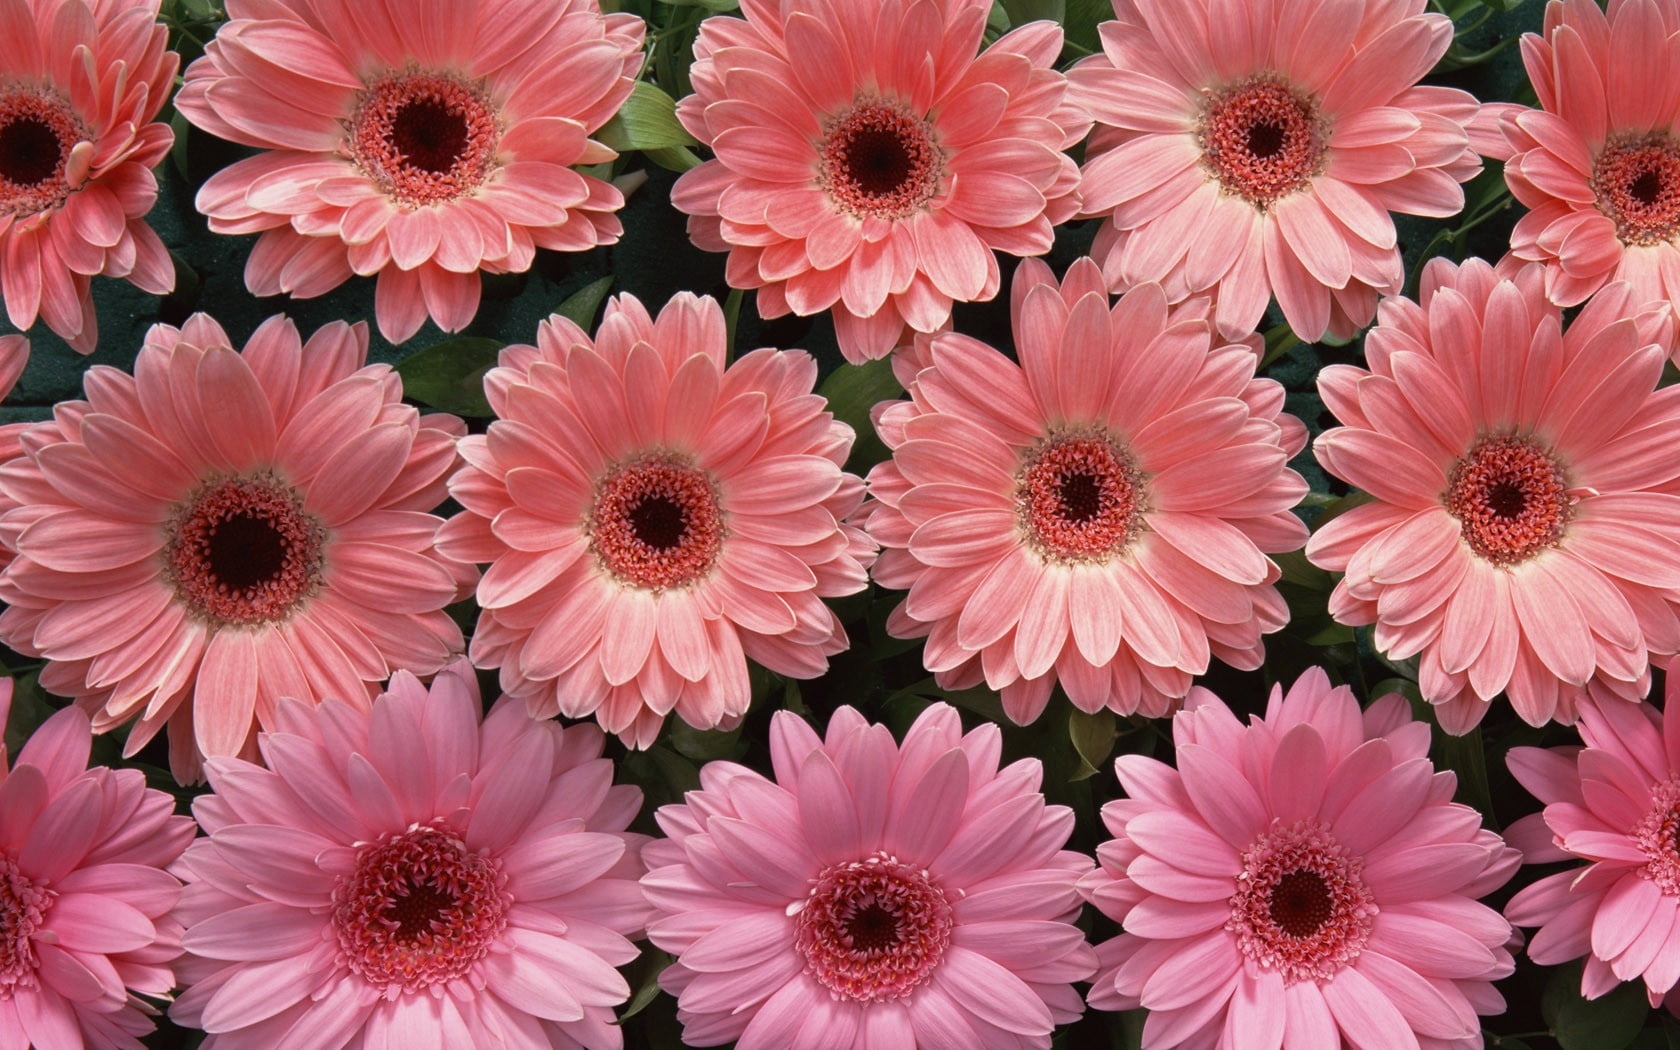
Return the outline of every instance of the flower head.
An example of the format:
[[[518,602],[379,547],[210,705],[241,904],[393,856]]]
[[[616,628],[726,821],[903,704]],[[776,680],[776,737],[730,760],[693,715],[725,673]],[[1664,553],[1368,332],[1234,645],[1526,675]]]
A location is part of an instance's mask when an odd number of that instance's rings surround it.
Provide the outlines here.
[[[262,233],[246,265],[246,285],[256,295],[320,296],[354,274],[378,277],[374,307],[381,332],[394,343],[410,338],[429,315],[444,330],[455,331],[472,320],[480,300],[480,274],[528,270],[536,248],[576,251],[617,240],[623,195],[611,184],[571,169],[612,160],[617,155],[589,137],[611,118],[631,92],[641,60],[644,23],[632,14],[603,15],[596,0],[418,0],[395,6],[351,0],[228,0],[229,20],[189,69],[175,105],[195,124],[221,137],[266,151],[235,163],[206,182],[196,200],[216,233]]]
[[[1530,209],[1512,230],[1512,255],[1544,264],[1546,297],[1563,306],[1577,305],[1611,281],[1628,281],[1634,301],[1663,300],[1680,307],[1680,95],[1652,88],[1680,79],[1680,56],[1671,39],[1680,31],[1680,5],[1672,0],[1631,0],[1611,5],[1609,12],[1589,0],[1554,0],[1546,7],[1544,34],[1522,37],[1522,57],[1542,108],[1523,109],[1501,121],[1513,154],[1505,165],[1506,181],[1517,200]]]
[[[637,887],[642,837],[625,831],[642,804],[639,789],[614,785],[598,730],[530,720],[520,703],[499,702],[483,720],[474,670],[462,660],[443,670],[428,689],[405,671],[372,703],[281,701],[273,729],[258,738],[268,768],[217,756],[206,763],[214,794],[199,797],[193,811],[206,833],[181,859],[184,992],[170,1011],[176,1019],[212,1033],[204,1046],[341,1048],[380,1045],[402,1033],[426,1033],[421,1045],[443,1047],[536,1046],[615,1048],[622,1045],[611,1008],[627,999],[630,989],[614,968],[632,960],[647,910]]]
[[[191,819],[173,814],[173,798],[147,786],[136,769],[87,768],[92,738],[87,716],[72,706],[53,715],[35,730],[8,771],[4,746],[0,743],[0,936],[0,1045],[98,1050],[141,1050],[141,1037],[153,1029],[149,1011],[132,993],[165,998],[176,985],[173,962],[180,953],[181,925],[171,916],[181,885],[167,870],[187,847],[196,830]],[[13,697],[13,681],[0,678],[0,729],[4,728]]]
[[[1470,1048],[1482,1045],[1476,1014],[1501,1012],[1503,1003],[1491,982],[1511,973],[1510,925],[1476,900],[1508,880],[1520,860],[1470,807],[1452,802],[1454,775],[1435,772],[1427,759],[1428,727],[1411,720],[1403,698],[1387,695],[1362,713],[1350,690],[1332,686],[1316,667],[1285,691],[1275,686],[1263,717],[1242,725],[1222,701],[1198,687],[1172,722],[1178,768],[1141,755],[1124,755],[1115,765],[1127,797],[1104,805],[1102,816],[1115,839],[1098,847],[1098,868],[1081,881],[1081,891],[1125,931],[1097,948],[1102,963],[1089,999],[1099,1009],[1148,1008],[1144,1047],[1276,1048],[1393,1045]]]
[[[948,323],[954,301],[988,300],[997,294],[1001,278],[993,249],[1029,257],[1049,250],[1053,226],[1070,218],[1078,206],[1078,171],[1063,151],[1083,138],[1090,119],[1066,100],[1066,79],[1052,67],[1062,47],[1060,27],[1035,21],[1006,34],[976,58],[990,5],[984,0],[901,0],[824,4],[782,0],[747,0],[743,19],[708,18],[695,45],[694,94],[679,102],[678,117],[716,156],[678,179],[672,202],[689,216],[689,234],[702,249],[729,252],[728,277],[734,287],[757,289],[758,310],[766,317],[832,311],[840,347],[850,362],[882,357],[904,341],[905,329],[932,333]]]
[[[240,754],[259,725],[271,725],[278,697],[366,699],[395,666],[430,674],[464,646],[460,631],[443,609],[471,584],[471,570],[437,556],[431,542],[442,521],[428,512],[442,502],[462,423],[452,416],[422,415],[401,403],[401,383],[387,365],[366,366],[366,326],[327,325],[305,342],[283,316],[269,319],[238,352],[214,320],[197,314],[180,329],[154,325],[130,375],[100,366],[86,374],[86,400],[59,403],[54,418],[22,432],[22,452],[0,476],[0,544],[11,557],[0,577],[0,639],[15,649],[48,660],[40,679],[50,691],[79,698],[100,731],[136,719],[126,744],[131,754],[170,723],[172,767],[181,779],[196,779],[198,756]]]
[[[1481,169],[1476,146],[1494,152],[1499,136],[1472,96],[1454,89],[1415,86],[1451,44],[1453,27],[1445,15],[1424,12],[1425,0],[1345,0],[1323,10],[1284,0],[1261,0],[1236,6],[1201,0],[1166,7],[1136,0],[1113,0],[1117,20],[1099,25],[1103,50],[1069,72],[1075,95],[1097,121],[1082,182],[1085,212],[1105,219],[1093,251],[1112,290],[1124,291],[1146,282],[1160,282],[1173,302],[1204,293],[1216,299],[1214,318],[1221,335],[1238,339],[1255,329],[1273,295],[1295,334],[1310,342],[1328,333],[1345,338],[1371,320],[1379,292],[1398,293],[1403,274],[1391,212],[1443,217],[1463,208],[1462,184]]]
[[[125,277],[146,292],[162,294],[174,287],[174,268],[166,247],[145,222],[158,194],[152,170],[168,152],[174,139],[169,126],[153,119],[169,97],[179,58],[166,49],[166,28],[157,22],[160,0],[0,0],[0,34],[8,40],[0,105],[0,287],[10,322],[25,330],[39,318],[80,353],[91,353],[97,341],[97,320],[90,294],[91,276]]]
[[[657,813],[667,838],[649,843],[643,889],[656,912],[648,927],[650,940],[678,958],[661,976],[661,986],[677,996],[685,1043],[702,1046],[736,1040],[740,1050],[822,1045],[836,1048],[957,1046],[986,1050],[1048,1047],[1052,1026],[1076,1020],[1082,1005],[1069,983],[1088,978],[1096,960],[1073,921],[1080,908],[1074,886],[1090,859],[1062,849],[1072,828],[1072,811],[1043,802],[1037,759],[998,768],[1002,736],[989,723],[964,735],[955,709],[936,703],[917,718],[901,742],[848,707],[834,712],[824,740],[792,713],[777,712],[769,734],[775,780],[724,761],[702,768],[701,789]]]
[[[1369,370],[1338,364],[1320,373],[1319,391],[1343,426],[1324,432],[1314,450],[1326,470],[1376,498],[1323,525],[1306,548],[1316,565],[1346,574],[1331,596],[1330,612],[1344,624],[1375,624],[1375,644],[1395,660],[1418,656],[1420,688],[1450,732],[1467,732],[1502,691],[1527,722],[1573,721],[1577,700],[1588,688],[1635,701],[1649,688],[1648,654],[1680,651],[1675,588],[1680,585],[1680,552],[1663,534],[1680,511],[1680,462],[1669,452],[1680,439],[1680,402],[1656,389],[1673,325],[1664,304],[1641,304],[1627,284],[1609,287],[1562,332],[1559,308],[1545,300],[1539,266],[1524,267],[1505,280],[1479,259],[1458,267],[1438,259],[1425,268],[1419,301],[1386,298],[1365,344]]]
[[[442,530],[439,549],[465,562],[491,562],[478,590],[481,613],[470,651],[479,666],[500,667],[504,692],[527,699],[535,716],[594,717],[633,746],[648,746],[671,710],[693,726],[708,728],[744,714],[750,700],[746,659],[794,677],[816,677],[846,644],[845,631],[821,598],[854,593],[866,586],[865,567],[874,552],[861,531],[841,523],[862,502],[862,481],[841,471],[854,436],[813,393],[816,365],[805,352],[759,349],[726,365],[727,335],[722,311],[714,300],[682,293],[653,317],[629,294],[610,301],[595,339],[558,314],[540,326],[537,346],[509,346],[485,383],[496,418],[484,435],[465,438],[460,448],[467,465],[451,480],[451,494],[465,507]]]
[[[928,636],[923,658],[948,689],[985,683],[1002,691],[1005,709],[1019,723],[1038,717],[1057,681],[1080,708],[1164,715],[1213,655],[1242,668],[1259,666],[1262,635],[1283,625],[1288,611],[1273,585],[1280,572],[1264,553],[1293,550],[1307,533],[1290,511],[1306,487],[1285,462],[1306,443],[1305,429],[1282,411],[1283,388],[1254,376],[1257,358],[1249,347],[1211,339],[1203,301],[1171,310],[1158,286],[1142,285],[1112,307],[1095,263],[1080,259],[1059,285],[1042,262],[1027,260],[1018,269],[1012,296],[1018,365],[975,339],[951,332],[920,340],[909,357],[925,366],[909,377],[910,400],[881,405],[875,422],[893,457],[872,470],[866,528],[883,549],[873,572],[878,583],[910,592],[887,624],[900,637]]]

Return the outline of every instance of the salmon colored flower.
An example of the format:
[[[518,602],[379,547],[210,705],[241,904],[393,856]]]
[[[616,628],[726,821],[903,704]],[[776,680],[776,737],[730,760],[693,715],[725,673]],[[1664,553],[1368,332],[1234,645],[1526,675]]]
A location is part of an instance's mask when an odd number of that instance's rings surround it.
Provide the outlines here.
[[[266,151],[233,164],[203,184],[196,201],[216,233],[261,233],[246,266],[246,286],[256,295],[320,296],[353,275],[376,276],[375,311],[381,333],[395,343],[410,338],[429,315],[444,330],[456,331],[472,320],[480,302],[481,272],[520,272],[529,269],[536,248],[581,251],[618,239],[623,198],[617,187],[572,168],[611,161],[617,154],[590,138],[627,99],[642,60],[643,21],[630,14],[603,15],[596,0],[228,0],[228,21],[188,72],[175,104],[195,124],[223,138]]]
[[[1066,79],[1053,68],[1062,47],[1061,28],[1037,21],[1008,32],[977,57],[991,4],[986,0],[891,0],[814,4],[785,0],[745,0],[742,18],[710,18],[702,24],[691,74],[695,92],[677,106],[683,125],[716,155],[682,176],[673,191],[673,204],[690,215],[689,234],[702,249],[728,252],[729,284],[757,291],[757,309],[764,317],[831,311],[842,353],[852,362],[886,356],[912,331],[933,332],[948,323],[953,303],[992,299],[1001,281],[994,250],[1032,257],[1050,249],[1053,228],[1078,210],[1078,172],[1065,151],[1084,137],[1090,119],[1066,98]]]

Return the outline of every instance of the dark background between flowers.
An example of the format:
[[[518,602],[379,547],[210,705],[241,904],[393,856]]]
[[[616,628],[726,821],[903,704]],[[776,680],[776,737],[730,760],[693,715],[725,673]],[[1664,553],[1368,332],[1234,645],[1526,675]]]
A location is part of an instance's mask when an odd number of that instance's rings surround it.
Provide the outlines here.
[[[539,253],[530,273],[486,277],[479,314],[464,332],[450,336],[428,323],[413,339],[393,347],[372,326],[373,281],[358,277],[319,299],[254,298],[243,287],[243,268],[254,238],[213,236],[192,203],[199,184],[245,151],[174,120],[178,145],[158,172],[161,188],[150,222],[176,258],[177,290],[161,298],[106,278],[93,284],[101,331],[97,352],[82,358],[38,324],[29,367],[0,412],[3,421],[45,419],[55,402],[81,396],[81,374],[94,363],[130,369],[147,328],[206,310],[224,326],[238,347],[264,318],[284,311],[305,334],[334,319],[369,321],[371,360],[397,364],[414,403],[457,412],[478,432],[488,423],[478,380],[501,344],[533,341],[538,322],[559,307],[591,329],[604,295],[630,292],[654,310],[679,290],[713,295],[735,313],[734,347],[804,348],[817,355],[832,408],[859,432],[849,468],[861,475],[886,452],[869,430],[869,406],[901,393],[886,364],[843,366],[828,318],[758,318],[752,294],[732,296],[724,280],[724,257],[693,248],[668,195],[676,174],[631,148],[615,169],[648,173],[623,210],[622,241],[584,254]],[[920,664],[920,644],[891,639],[882,625],[900,595],[874,588],[834,604],[853,642],[820,680],[794,683],[755,669],[753,711],[735,732],[700,732],[673,720],[650,750],[632,753],[609,741],[622,780],[640,785],[647,798],[637,829],[657,833],[651,814],[695,785],[698,765],[724,757],[767,771],[768,716],[781,707],[807,715],[820,727],[837,705],[851,704],[900,732],[926,704],[943,699],[960,706],[969,725],[986,719],[1003,725],[1006,760],[1035,756],[1045,762],[1045,795],[1078,815],[1072,848],[1091,853],[1107,836],[1097,815],[1103,803],[1121,794],[1110,765],[1114,754],[1140,751],[1170,760],[1170,729],[1166,721],[1082,715],[1058,699],[1033,726],[1010,725],[995,696],[979,689],[951,695],[937,688]],[[1590,1004],[1579,997],[1579,966],[1543,968],[1519,958],[1517,973],[1501,984],[1510,1010],[1484,1021],[1487,1046],[1514,1050],[1680,1050],[1680,1022],[1647,1008],[1641,987],[1629,984]],[[1410,695],[1421,719],[1412,666],[1388,662],[1371,648],[1368,629],[1353,631],[1329,620],[1324,602],[1334,580],[1296,554],[1279,557],[1293,619],[1267,642],[1267,665],[1251,674],[1215,665],[1201,681],[1240,711],[1260,711],[1270,686],[1319,663],[1364,699],[1398,689]],[[1542,0],[1430,0],[1460,26],[1458,41],[1428,82],[1462,87],[1484,100],[1533,101],[1514,40],[1542,24]],[[1482,728],[1462,739],[1436,733],[1433,759],[1459,775],[1459,800],[1477,808],[1495,830],[1539,806],[1507,774],[1502,757],[1511,746],[1569,742],[1569,728],[1531,729],[1497,704]],[[1398,219],[1412,293],[1422,262],[1431,255],[1500,257],[1519,211],[1506,192],[1496,163],[1466,187],[1467,209],[1449,221]],[[607,0],[602,6],[632,11],[648,20],[650,56],[644,79],[681,98],[694,34],[702,17],[727,17],[736,0]],[[1328,424],[1313,378],[1324,363],[1362,361],[1361,346],[1299,345],[1273,312],[1263,373],[1286,386],[1288,408],[1316,434]],[[657,993],[655,977],[668,958],[650,947],[628,971],[634,999],[620,1012],[628,1050],[680,1046],[673,999]],[[1095,47],[1095,22],[1109,14],[1106,0],[999,0],[995,28],[1050,16],[1069,30],[1063,66]],[[1093,1012],[1057,1033],[1054,1045],[1069,1050],[1138,1047],[1143,1015]],[[223,19],[220,0],[165,0],[162,10],[185,68]],[[21,688],[5,738],[14,752],[32,728],[64,701],[33,686],[37,662],[0,650]],[[157,742],[126,763],[116,734],[96,741],[95,761],[143,768],[154,786],[174,793],[184,813],[203,788],[174,785]],[[1006,293],[1014,259],[1003,258],[1005,295],[993,303],[958,305],[954,327],[1007,350],[1011,341]],[[1310,523],[1337,509],[1347,490],[1320,472],[1308,452],[1294,462],[1314,489],[1298,512]],[[1061,229],[1049,261],[1058,274],[1088,247],[1096,224],[1075,222]],[[196,1047],[204,1036],[161,1022],[146,1044],[159,1050]],[[1088,907],[1085,921],[1094,941],[1113,935],[1113,925]],[[619,127],[629,145],[664,146],[633,127]],[[469,601],[454,610],[468,631],[476,610]],[[1524,869],[1513,882],[1522,886],[1552,869]],[[495,696],[494,674],[482,674],[487,700]],[[1509,886],[1490,903],[1501,905],[1515,889]],[[654,155],[672,164],[673,150]]]

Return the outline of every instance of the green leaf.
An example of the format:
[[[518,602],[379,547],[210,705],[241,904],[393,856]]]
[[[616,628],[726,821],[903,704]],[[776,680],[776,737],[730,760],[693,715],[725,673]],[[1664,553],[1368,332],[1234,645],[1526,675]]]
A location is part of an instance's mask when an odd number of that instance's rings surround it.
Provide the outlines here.
[[[1080,762],[1079,768],[1070,779],[1084,780],[1100,772],[1112,751],[1119,734],[1115,714],[1106,708],[1095,713],[1089,713],[1071,707],[1068,722],[1068,734]]]
[[[483,391],[483,379],[486,372],[496,364],[498,355],[504,344],[498,340],[480,337],[454,337],[434,344],[407,357],[395,367],[402,378],[406,395],[430,407],[463,416],[488,417],[493,414]]]
[[[1580,995],[1581,968],[1578,963],[1558,968],[1542,995],[1542,1013],[1562,1050],[1624,1050],[1632,1044],[1644,1026],[1650,1012],[1642,983],[1626,981],[1599,999],[1587,1000]]]
[[[1100,49],[1100,39],[1096,28],[1101,22],[1115,18],[1111,0],[1066,0],[1066,12],[1063,21],[1067,43],[1086,52],[1094,52]]]
[[[700,7],[712,12],[724,12],[737,10],[739,6],[739,0],[658,0],[664,5],[676,7]]]
[[[1434,746],[1437,767],[1451,770],[1458,777],[1456,799],[1481,813],[1485,821],[1492,823],[1496,821],[1486,767],[1486,753],[1479,725],[1463,736],[1452,736],[1437,728]]]
[[[673,961],[673,957],[656,949],[645,949],[634,965],[641,978],[634,993],[613,1024],[621,1024],[642,1011],[658,997],[660,990],[658,979],[663,970]]]
[[[702,163],[701,158],[690,149],[684,146],[667,147],[644,150],[644,156],[660,167],[680,174],[695,167]]]
[[[611,275],[598,279],[576,291],[559,305],[555,312],[574,322],[581,328],[588,330],[592,327],[597,310],[611,288],[613,281]]]
[[[675,100],[658,86],[645,81],[637,81],[632,93],[618,113],[594,135],[602,143],[619,152],[693,146],[697,144],[677,120],[675,114]]]
[[[1065,22],[1067,5],[1066,0],[1003,0],[1003,4],[1012,25],[1019,26],[1034,20],[1049,19],[1060,24]]]
[[[855,473],[865,473],[868,467],[889,457],[889,452],[876,434],[870,416],[871,411],[878,402],[899,398],[904,392],[892,371],[890,359],[879,359],[856,365],[845,365],[830,374],[817,391],[827,399],[835,417],[853,428],[858,437],[846,466]]]

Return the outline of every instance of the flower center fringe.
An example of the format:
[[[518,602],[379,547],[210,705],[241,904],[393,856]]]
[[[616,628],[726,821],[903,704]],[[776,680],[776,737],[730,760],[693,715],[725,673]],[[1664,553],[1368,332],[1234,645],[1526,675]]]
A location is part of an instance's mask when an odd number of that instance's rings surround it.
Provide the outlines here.
[[[402,834],[362,846],[353,871],[334,888],[332,920],[343,963],[371,983],[386,986],[388,992],[417,990],[461,977],[488,952],[502,932],[511,897],[505,890],[506,878],[498,861],[472,850],[446,829],[419,825]]]
[[[706,473],[674,456],[652,455],[616,468],[598,483],[588,525],[590,547],[603,566],[622,583],[656,591],[689,585],[709,575],[721,551],[725,532],[715,489]]]
[[[1102,433],[1055,436],[1027,454],[1017,478],[1015,501],[1018,521],[1030,544],[1046,560],[1070,562],[1098,562],[1107,560],[1124,550],[1142,529],[1145,506],[1144,478],[1125,449]]]
[[[494,108],[482,89],[446,74],[409,72],[389,75],[365,89],[348,126],[346,147],[351,157],[390,199],[412,208],[454,200],[473,193],[491,173],[500,132]]]
[[[1625,244],[1652,245],[1672,240],[1680,230],[1680,142],[1665,133],[1654,133],[1607,143],[1594,164],[1590,182],[1598,208],[1613,221],[1618,236]]]
[[[805,970],[839,999],[866,1002],[904,998],[931,976],[949,944],[953,923],[952,910],[944,893],[925,870],[906,865],[882,850],[862,860],[834,865],[820,873],[798,914],[796,946],[806,960]]]
[[[300,496],[269,473],[212,480],[176,508],[164,550],[165,572],[178,598],[193,615],[215,626],[252,625],[284,621],[320,589],[323,577],[326,530],[317,518],[305,510]]]
[[[819,149],[818,182],[839,209],[858,218],[903,219],[921,209],[937,193],[944,171],[944,155],[934,138],[930,123],[897,103],[879,99],[862,99],[844,113],[827,121]]]
[[[1231,916],[1224,927],[1235,935],[1241,952],[1262,968],[1279,971],[1286,984],[1328,979],[1358,956],[1367,941],[1379,908],[1361,876],[1362,861],[1349,856],[1323,822],[1304,821],[1275,826],[1260,836],[1243,852],[1237,892],[1230,898]]]
[[[72,190],[66,179],[66,167],[73,146],[91,137],[65,101],[50,93],[36,90],[14,90],[0,94],[0,214],[19,215],[36,214],[59,206]]]
[[[1680,778],[1674,778],[1652,786],[1652,808],[1631,833],[1635,843],[1650,859],[1640,871],[1641,875],[1655,883],[1666,895],[1680,898]]]
[[[1322,166],[1327,135],[1314,102],[1272,75],[1260,75],[1210,95],[1197,132],[1205,164],[1226,191],[1242,197],[1262,210],[1278,200],[1305,187]]]
[[[1442,498],[1447,510],[1460,521],[1463,540],[1479,557],[1501,566],[1519,563],[1556,544],[1563,535],[1573,507],[1564,473],[1557,461],[1531,439],[1513,436],[1483,438],[1451,468],[1447,490]]]
[[[40,927],[55,895],[23,874],[11,858],[0,854],[0,1000],[10,999],[16,988],[36,988],[38,960],[30,940]]]

